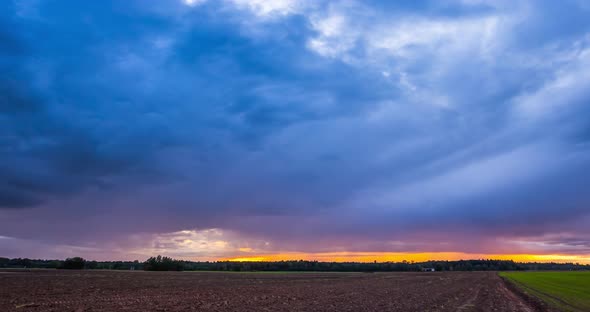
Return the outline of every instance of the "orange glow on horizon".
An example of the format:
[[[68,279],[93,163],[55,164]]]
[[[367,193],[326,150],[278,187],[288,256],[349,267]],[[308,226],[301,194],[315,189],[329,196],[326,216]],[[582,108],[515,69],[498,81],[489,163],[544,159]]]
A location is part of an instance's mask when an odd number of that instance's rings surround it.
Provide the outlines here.
[[[221,261],[252,262],[274,261],[303,260],[330,262],[400,262],[405,260],[411,262],[421,262],[431,260],[447,260],[451,261],[455,260],[480,259],[507,260],[513,260],[517,262],[551,262],[562,263],[569,262],[585,264],[590,264],[590,255],[530,254],[475,254],[455,252],[415,253],[397,253],[375,252],[341,252],[319,253],[310,253],[288,252],[286,253],[266,254],[247,256],[238,256],[219,259]]]

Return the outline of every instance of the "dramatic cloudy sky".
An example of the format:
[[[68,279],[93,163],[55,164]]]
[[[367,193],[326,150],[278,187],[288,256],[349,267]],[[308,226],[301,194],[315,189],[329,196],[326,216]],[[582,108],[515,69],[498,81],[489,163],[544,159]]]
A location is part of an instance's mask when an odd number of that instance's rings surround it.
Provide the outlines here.
[[[436,0],[405,1],[207,0],[99,1],[5,0],[0,3],[0,256],[58,258],[79,255],[94,259],[141,259],[156,253],[189,259],[412,259],[492,256],[528,259],[590,261],[590,4],[583,0]]]

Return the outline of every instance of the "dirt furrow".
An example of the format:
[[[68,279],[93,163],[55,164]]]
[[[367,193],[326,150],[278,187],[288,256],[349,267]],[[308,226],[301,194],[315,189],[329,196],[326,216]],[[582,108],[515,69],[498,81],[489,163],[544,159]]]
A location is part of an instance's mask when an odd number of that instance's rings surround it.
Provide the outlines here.
[[[506,287],[503,280],[494,272],[392,273],[322,273],[284,274],[280,273],[262,274],[252,273],[144,272],[96,271],[68,272],[64,271],[36,270],[17,274],[0,274],[0,311],[222,311],[407,311],[492,311],[529,312],[540,311]]]

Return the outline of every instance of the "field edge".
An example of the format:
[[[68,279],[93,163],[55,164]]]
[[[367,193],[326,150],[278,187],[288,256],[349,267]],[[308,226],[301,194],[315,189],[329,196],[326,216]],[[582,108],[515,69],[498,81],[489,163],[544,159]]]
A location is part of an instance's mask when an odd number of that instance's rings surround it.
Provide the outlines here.
[[[513,280],[508,277],[500,274],[504,272],[499,272],[498,275],[502,280],[507,289],[525,301],[537,311],[548,312],[559,312],[561,311],[546,301],[539,297],[527,291],[527,287]]]

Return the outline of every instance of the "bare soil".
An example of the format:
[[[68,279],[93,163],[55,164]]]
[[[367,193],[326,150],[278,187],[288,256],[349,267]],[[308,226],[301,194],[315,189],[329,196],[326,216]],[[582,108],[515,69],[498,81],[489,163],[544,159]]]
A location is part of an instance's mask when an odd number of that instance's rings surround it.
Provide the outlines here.
[[[78,271],[46,270],[14,271],[9,274],[0,274],[0,311],[232,311],[487,311],[539,311],[540,307],[530,303],[514,291],[494,272],[396,273],[228,273],[196,272]]]

